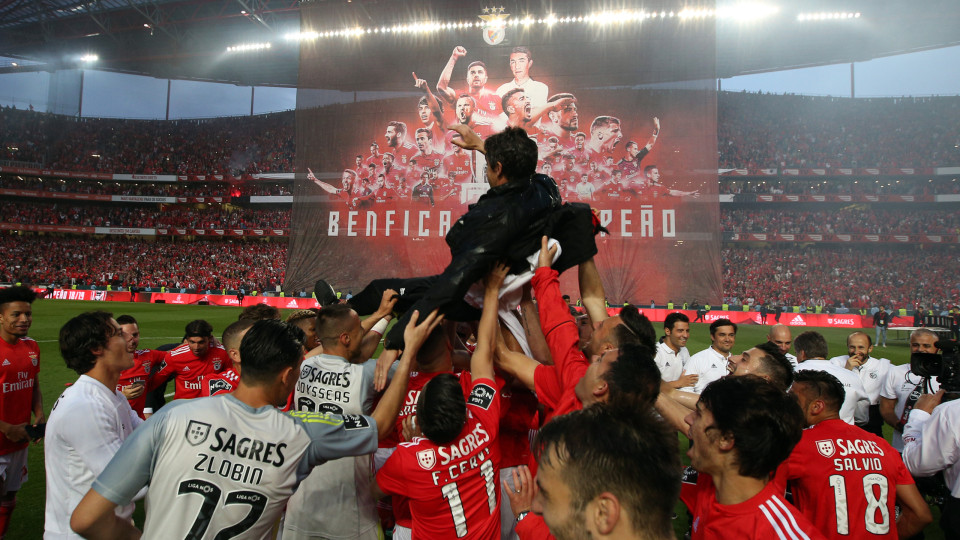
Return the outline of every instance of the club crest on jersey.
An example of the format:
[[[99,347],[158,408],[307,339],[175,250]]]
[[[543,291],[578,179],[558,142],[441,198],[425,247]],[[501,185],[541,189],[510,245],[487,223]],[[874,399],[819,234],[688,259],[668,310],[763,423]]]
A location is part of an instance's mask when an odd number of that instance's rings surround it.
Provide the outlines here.
[[[487,384],[480,384],[475,386],[468,400],[468,404],[474,405],[488,410],[495,396],[495,390]]]
[[[832,457],[835,453],[835,446],[833,440],[821,440],[816,442],[816,446],[818,451],[823,457],[828,458]]]
[[[145,373],[150,373],[151,362],[149,361],[142,363],[142,367]]]
[[[426,449],[420,451],[416,453],[418,463],[423,469],[427,470],[431,470],[435,466],[436,462],[436,455],[433,449]]]
[[[218,359],[214,359],[212,363],[215,370],[218,371],[221,369],[222,361]]]
[[[191,420],[188,425],[185,434],[187,442],[192,445],[195,446],[202,444],[208,437],[211,425],[210,424]]]
[[[33,366],[37,366],[38,364],[38,358],[36,353],[35,353],[30,352],[29,355],[31,362]]]

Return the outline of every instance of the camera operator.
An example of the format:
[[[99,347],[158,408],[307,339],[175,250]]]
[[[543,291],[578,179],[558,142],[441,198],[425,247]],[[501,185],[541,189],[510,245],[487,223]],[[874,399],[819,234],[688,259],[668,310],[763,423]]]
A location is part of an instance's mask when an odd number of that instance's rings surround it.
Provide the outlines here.
[[[915,406],[921,395],[934,393],[939,390],[940,385],[936,378],[919,376],[911,371],[911,365],[909,363],[890,367],[880,395],[879,408],[884,421],[894,429],[891,441],[892,446],[899,452],[903,452],[903,444],[902,433],[910,412]],[[938,340],[936,333],[926,328],[919,328],[911,332],[909,340],[912,353],[937,353],[936,344]]]
[[[933,355],[923,358],[921,353],[911,355],[912,370],[919,375],[937,375],[942,388],[935,393],[919,396],[903,430],[903,460],[911,474],[918,477],[931,476],[941,471],[950,493],[942,509],[940,524],[946,538],[960,538],[960,400],[949,400],[957,397],[958,383],[957,369],[960,359],[957,354],[957,343],[940,340],[935,345],[944,353],[938,358]],[[942,403],[946,391],[950,391],[947,403]]]

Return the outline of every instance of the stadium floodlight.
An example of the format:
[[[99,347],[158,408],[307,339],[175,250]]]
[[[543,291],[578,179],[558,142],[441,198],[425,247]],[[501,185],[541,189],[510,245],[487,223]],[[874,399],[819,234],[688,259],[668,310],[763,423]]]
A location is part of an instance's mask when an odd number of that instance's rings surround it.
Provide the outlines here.
[[[87,63],[92,63],[98,61],[99,58],[98,55],[89,53],[80,57],[80,61]]]
[[[752,2],[743,2],[728,6],[718,7],[716,11],[716,17],[723,19],[727,19],[740,22],[750,22],[774,15],[779,12],[779,7],[768,4]]]
[[[860,12],[811,12],[807,13],[805,12],[797,15],[797,22],[815,22],[831,20],[847,20],[858,19],[862,16]]]
[[[272,43],[268,42],[264,42],[262,43],[255,43],[243,44],[235,45],[227,47],[226,52],[230,53],[237,52],[243,52],[258,51],[272,48]]]

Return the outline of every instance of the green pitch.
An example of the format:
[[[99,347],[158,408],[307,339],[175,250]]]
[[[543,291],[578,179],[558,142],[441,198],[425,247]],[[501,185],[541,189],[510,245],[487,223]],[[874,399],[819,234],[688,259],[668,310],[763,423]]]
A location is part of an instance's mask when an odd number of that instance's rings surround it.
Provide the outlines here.
[[[81,312],[100,309],[111,312],[116,316],[127,314],[134,316],[140,324],[142,348],[153,348],[163,344],[181,341],[185,324],[194,319],[205,319],[213,325],[215,334],[219,336],[223,329],[237,318],[240,308],[208,306],[189,306],[139,303],[38,300],[34,304],[34,319],[29,336],[38,341],[41,351],[40,385],[47,414],[67,384],[76,380],[77,375],[64,366],[57,343],[59,328],[70,318]],[[18,504],[13,516],[7,538],[28,540],[42,538],[44,514],[45,484],[42,443],[31,446],[29,457],[29,479],[18,494]],[[909,362],[909,347],[905,340],[894,339],[892,330],[888,335],[888,348],[875,348],[873,356],[889,358],[894,364]],[[766,340],[767,326],[741,326],[738,333],[735,353]],[[817,328],[828,340],[831,355],[846,354],[845,339],[849,330]],[[703,324],[693,324],[687,348],[696,353],[710,345],[708,326]],[[676,529],[681,539],[686,528],[686,510],[678,503]],[[927,539],[938,539],[943,537],[938,527],[932,524],[926,532]],[[138,525],[142,525],[142,511],[135,516]],[[680,435],[682,449],[686,450],[687,440]],[[805,329],[794,327],[794,336]],[[654,323],[658,331],[662,331],[662,323]],[[935,509],[935,523],[939,516]]]

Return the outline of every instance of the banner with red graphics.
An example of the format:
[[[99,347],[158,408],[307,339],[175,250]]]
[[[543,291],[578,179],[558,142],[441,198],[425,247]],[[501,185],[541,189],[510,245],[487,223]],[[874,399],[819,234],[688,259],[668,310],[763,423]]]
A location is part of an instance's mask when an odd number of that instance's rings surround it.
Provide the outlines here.
[[[287,229],[204,229],[182,228],[149,228],[72,226],[10,223],[0,222],[0,230],[86,234],[149,236],[198,236],[221,237],[288,237],[291,232]]]
[[[441,272],[452,259],[444,236],[489,187],[483,153],[457,148],[448,124],[465,123],[485,139],[507,127],[523,127],[538,146],[538,171],[554,178],[564,201],[586,202],[594,208],[610,234],[598,237],[597,265],[609,299],[666,301],[672,297],[720,299],[722,289],[716,141],[715,25],[708,21],[667,19],[599,25],[584,21],[586,5],[577,1],[553,3],[553,10],[570,10],[574,19],[553,27],[543,23],[484,29],[474,25],[426,32],[368,32],[360,39],[326,38],[301,44],[296,138],[298,179],[294,183],[293,228],[285,282],[291,289],[310,288],[322,277],[340,290],[359,290],[374,278],[427,276]],[[302,28],[324,28],[337,19],[331,3],[315,2],[301,6]],[[479,22],[484,15],[469,2],[444,5],[445,17]],[[576,288],[575,270],[562,276],[564,290]],[[526,16],[499,11],[489,16],[509,20]]]
[[[789,326],[830,327],[859,328],[872,327],[872,316],[862,316],[858,314],[794,313],[781,313],[778,320],[774,313],[768,313],[765,323],[759,312],[751,311],[732,311],[712,310],[707,312],[702,319],[698,320],[696,310],[678,310],[639,308],[640,312],[647,316],[651,321],[658,322],[664,321],[668,314],[676,312],[682,313],[688,316],[691,322],[701,322],[709,324],[718,319],[727,319],[739,325],[746,324],[773,324],[780,323]],[[609,308],[608,312],[612,315],[619,313],[619,308]]]
[[[718,169],[721,176],[779,176],[812,177],[864,176],[904,176],[940,174],[940,170],[929,167],[917,168],[891,168],[778,168],[756,169]]]
[[[206,304],[210,305],[243,307],[260,304],[266,304],[283,309],[310,309],[319,307],[315,299],[297,297],[245,296],[242,303],[233,295],[186,293],[167,292],[163,293],[155,292],[151,293],[139,292],[134,295],[129,291],[117,291],[74,289],[54,289],[47,298],[59,300],[116,301],[128,302],[130,301],[190,305]],[[46,294],[46,290],[42,288],[33,288],[39,294]]]
[[[798,195],[776,194],[761,194],[746,193],[742,194],[721,194],[720,203],[735,202],[764,202],[779,203],[788,202],[795,203],[818,202],[838,202],[843,203],[860,202],[871,203],[880,202],[903,203],[926,202],[940,202],[940,196],[936,195],[871,195],[867,194],[845,195]]]

